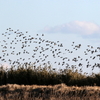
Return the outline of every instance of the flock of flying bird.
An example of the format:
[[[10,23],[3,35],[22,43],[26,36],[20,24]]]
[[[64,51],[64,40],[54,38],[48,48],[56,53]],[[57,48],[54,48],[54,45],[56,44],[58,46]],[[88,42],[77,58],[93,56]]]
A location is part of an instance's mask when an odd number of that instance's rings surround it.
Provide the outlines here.
[[[70,58],[66,55],[66,57],[64,52],[62,52],[62,48],[64,48],[64,47],[63,44],[58,41],[56,41],[56,42],[43,39],[44,34],[41,34],[40,38],[38,33],[35,37],[34,37],[28,34],[28,31],[25,32],[25,34],[19,31],[20,30],[14,31],[10,28],[9,29],[8,27],[7,32],[3,33],[2,34],[3,37],[1,41],[0,39],[0,50],[1,48],[0,57],[1,63],[3,62],[8,63],[8,61],[10,65],[16,65],[14,66],[21,64],[21,60],[22,62],[23,60],[24,64],[30,64],[35,63],[33,64],[39,63],[44,65],[48,63],[49,64],[51,63],[50,58],[48,61],[49,56],[52,56],[52,60],[54,61],[54,64],[61,65],[61,66],[65,66],[67,68],[71,68],[69,67],[75,68],[80,67],[80,71],[82,72],[82,67],[84,67],[84,65],[80,62],[83,60],[80,55],[77,55],[77,57],[72,57],[72,59],[68,59]],[[87,45],[87,49],[84,51],[84,55],[87,56],[89,53],[90,55],[91,56],[85,59],[86,64],[86,68],[91,67],[92,67],[92,71],[95,67],[99,67],[100,69],[100,63],[95,62],[92,66],[92,64],[90,64],[89,59],[95,60],[97,57],[99,61],[100,59],[100,47],[97,47],[96,49],[92,46],[91,45]],[[75,42],[72,42],[72,44],[73,50],[74,50],[78,51],[81,47],[81,44],[75,45]],[[73,54],[70,56],[74,56],[74,51],[68,49],[65,48],[64,51],[67,53]],[[73,66],[73,62],[78,62],[78,66],[74,65]],[[10,36],[14,34],[16,35],[14,37],[13,35],[13,40]],[[60,58],[60,62],[58,62],[56,58]],[[72,65],[71,65],[67,62],[71,61],[72,63]],[[30,53],[29,51],[31,49],[31,56],[30,58]],[[11,54],[13,58],[13,59],[10,59]],[[21,58],[19,55],[21,55],[22,54]],[[28,60],[30,61],[26,61],[26,59]],[[16,60],[13,60],[15,59],[16,57]],[[55,60],[55,61],[53,60],[54,58]]]

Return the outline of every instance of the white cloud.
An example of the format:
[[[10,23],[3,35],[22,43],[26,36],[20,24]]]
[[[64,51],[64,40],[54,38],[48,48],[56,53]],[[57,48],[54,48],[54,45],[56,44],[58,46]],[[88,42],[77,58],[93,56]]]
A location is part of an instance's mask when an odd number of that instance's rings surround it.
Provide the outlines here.
[[[54,33],[60,32],[63,33],[77,33],[87,35],[98,33],[100,33],[100,26],[96,24],[91,22],[81,21],[74,21],[72,22],[60,25],[53,27],[46,27],[42,30],[43,32]]]

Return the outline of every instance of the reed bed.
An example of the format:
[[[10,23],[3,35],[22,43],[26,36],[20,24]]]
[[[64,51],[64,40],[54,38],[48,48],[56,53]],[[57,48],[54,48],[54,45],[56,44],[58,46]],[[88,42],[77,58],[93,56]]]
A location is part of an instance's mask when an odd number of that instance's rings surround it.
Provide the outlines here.
[[[76,71],[71,69],[59,69],[59,71],[56,70],[50,66],[37,66],[37,67],[32,64],[33,65],[23,65],[17,66],[17,69],[14,67],[13,66],[9,69],[4,70],[2,65],[0,71],[0,100],[39,100],[100,100],[100,86],[99,88],[100,82],[100,74],[92,74],[94,75],[87,76],[84,74],[79,73],[76,69]]]
[[[99,97],[100,99],[100,87],[95,86],[91,87],[93,86],[85,86],[81,87],[73,86],[68,86],[62,83],[63,84],[53,85],[55,86],[50,85],[46,86],[42,85],[25,85],[9,84],[0,86],[0,100],[29,100],[27,99],[32,100],[100,100]]]
[[[12,66],[10,69],[3,69],[3,65],[1,68],[0,71],[0,85],[13,84],[17,84],[22,85],[20,84],[29,85],[34,85],[32,84],[41,85],[54,85],[63,83],[67,85],[68,86],[100,86],[100,74],[98,73],[99,74],[95,74],[88,76],[87,76],[84,74],[80,73],[76,70],[68,69],[59,69],[59,71],[56,70],[50,66],[37,66],[37,67],[32,64],[33,65],[18,65],[16,68]]]

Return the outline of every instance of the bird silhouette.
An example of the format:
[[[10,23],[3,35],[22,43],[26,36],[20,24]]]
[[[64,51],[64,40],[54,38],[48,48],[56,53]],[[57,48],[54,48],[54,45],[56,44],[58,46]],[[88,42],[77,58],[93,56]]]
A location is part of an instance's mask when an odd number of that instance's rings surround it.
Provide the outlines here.
[[[84,64],[80,61],[83,61],[83,59],[86,63],[85,67],[87,68],[91,66],[92,70],[96,67],[100,68],[100,64],[95,62],[95,64],[94,65],[90,64],[90,62],[88,61],[92,60],[92,61],[97,59],[100,60],[100,47],[94,48],[93,46],[89,45],[87,45],[87,47],[83,52],[83,53],[85,57],[83,58],[82,59],[81,55],[77,55],[75,58],[74,54],[80,50],[82,46],[82,44],[75,44],[75,42],[72,42],[71,47],[72,45],[72,50],[68,49],[70,48],[65,48],[63,44],[58,41],[52,41],[44,39],[43,37],[45,37],[45,34],[36,34],[35,36],[31,36],[27,30],[24,34],[22,31],[21,33],[19,29],[18,29],[14,31],[13,29],[9,28],[7,28],[5,33],[2,33],[3,39],[4,40],[0,40],[1,50],[2,54],[0,54],[0,58],[1,62],[7,62],[12,65],[14,64],[18,65],[19,64],[27,64],[29,61],[29,64],[33,63],[36,64],[41,63],[41,65],[45,65],[46,63],[50,64],[50,58],[48,57],[53,57],[51,58],[54,62],[54,64],[57,64],[59,66],[66,66],[66,68],[70,67],[74,68],[78,68],[79,66],[81,73]],[[12,38],[11,34],[14,34],[13,38]],[[8,58],[10,57],[11,55],[13,59]],[[72,64],[74,63],[78,63],[76,65]],[[13,60],[15,59],[16,57],[16,60]],[[57,60],[60,59],[60,61]]]

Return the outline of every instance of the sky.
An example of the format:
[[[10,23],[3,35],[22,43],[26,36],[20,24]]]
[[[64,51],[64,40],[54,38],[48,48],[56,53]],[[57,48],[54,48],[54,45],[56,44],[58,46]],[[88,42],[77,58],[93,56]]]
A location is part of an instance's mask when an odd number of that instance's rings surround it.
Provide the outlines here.
[[[14,30],[20,29],[19,30],[23,32],[29,31],[27,32],[33,36],[36,34],[45,34],[45,39],[55,41],[59,41],[65,45],[65,47],[67,47],[72,48],[68,45],[70,44],[74,41],[77,44],[82,44],[83,48],[80,50],[85,50],[87,45],[91,45],[95,47],[99,47],[100,45],[100,0],[56,0],[0,0],[0,38],[2,41],[2,33],[6,32],[7,30],[5,29],[10,28]],[[77,53],[77,54],[81,55],[85,56],[82,53],[82,51],[78,52]],[[11,35],[11,37],[12,39],[14,35]],[[94,71],[96,72],[99,70],[97,69]],[[70,56],[75,56],[75,54],[74,54]],[[84,70],[87,71],[87,69]]]

